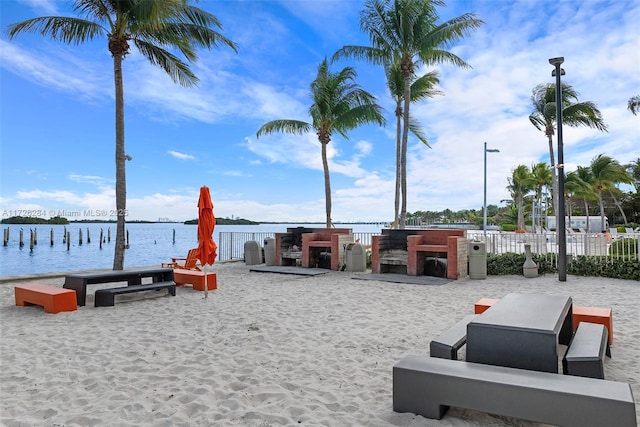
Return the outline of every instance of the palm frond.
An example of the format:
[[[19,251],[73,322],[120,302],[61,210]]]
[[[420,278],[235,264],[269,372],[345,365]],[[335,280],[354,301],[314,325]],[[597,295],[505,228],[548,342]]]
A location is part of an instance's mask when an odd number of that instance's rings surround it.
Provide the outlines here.
[[[199,80],[195,74],[190,70],[189,66],[174,55],[168,51],[144,40],[134,39],[134,43],[142,55],[148,59],[151,64],[161,67],[170,77],[174,82],[186,87],[190,87],[197,86]]]
[[[285,119],[273,120],[262,125],[256,133],[256,137],[258,138],[263,135],[268,135],[274,133],[303,134],[308,133],[312,130],[311,124],[302,121]]]
[[[54,40],[58,40],[68,44],[73,44],[77,45],[88,40],[94,39],[95,37],[105,35],[107,31],[100,25],[90,21],[82,19],[70,17],[38,17],[7,26],[6,32],[10,39],[14,38],[18,33],[39,33],[44,36],[49,36]]]

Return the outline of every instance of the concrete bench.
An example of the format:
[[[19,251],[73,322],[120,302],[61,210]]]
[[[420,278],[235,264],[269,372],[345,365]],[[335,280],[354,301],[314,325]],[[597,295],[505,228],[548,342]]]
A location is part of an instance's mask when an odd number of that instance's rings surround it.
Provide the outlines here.
[[[177,286],[183,286],[186,284],[191,284],[194,290],[203,291],[205,290],[205,271],[193,270],[174,269],[174,281]],[[206,280],[208,290],[213,290],[217,289],[217,274],[213,272],[207,272]]]
[[[447,330],[435,339],[430,342],[430,356],[435,357],[453,360],[457,360],[457,352],[466,342],[466,338],[467,324],[473,320],[477,315],[469,315]]]
[[[60,312],[77,310],[76,291],[42,284],[26,284],[24,285],[16,285],[14,289],[15,299],[15,304],[18,306],[38,305],[43,307],[45,312],[55,314]]]
[[[600,324],[581,322],[578,327],[572,339],[563,359],[563,371],[565,375],[570,375],[594,378],[604,379],[604,356],[606,352],[610,358],[610,353],[607,342],[607,330],[605,326]]]
[[[393,410],[397,412],[409,412],[433,419],[441,419],[450,406],[465,408],[503,416],[513,417],[567,427],[593,427],[612,426],[637,427],[636,409],[630,385],[626,383],[543,372],[449,360],[423,356],[410,355],[399,361],[393,368]]]
[[[94,306],[99,307],[114,306],[115,302],[115,295],[116,295],[154,290],[168,289],[170,295],[175,296],[176,292],[176,284],[171,280],[170,282],[158,282],[147,284],[133,285],[122,287],[100,289],[95,292]]]

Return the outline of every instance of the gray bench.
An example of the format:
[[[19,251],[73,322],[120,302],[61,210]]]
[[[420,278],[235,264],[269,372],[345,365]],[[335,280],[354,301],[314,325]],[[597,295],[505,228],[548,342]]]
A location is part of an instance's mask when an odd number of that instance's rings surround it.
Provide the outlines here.
[[[99,307],[114,306],[115,302],[115,295],[155,290],[167,289],[170,295],[175,296],[176,292],[176,287],[175,282],[171,281],[165,282],[158,282],[147,284],[133,285],[122,287],[100,289],[95,291],[94,306]]]
[[[585,322],[580,322],[567,350],[563,359],[563,374],[586,377],[604,379],[604,360],[605,352],[610,357],[610,351],[608,345],[608,333],[607,329],[604,325]]]
[[[399,361],[393,368],[393,410],[397,412],[411,412],[428,418],[441,419],[450,406],[465,408],[489,413],[568,427],[600,427],[604,426],[637,427],[636,409],[630,385],[625,383],[544,372],[488,365],[422,356],[410,355]]]
[[[466,342],[466,338],[467,324],[474,319],[477,315],[469,315],[460,321],[455,325],[430,342],[430,357],[445,358],[443,359],[457,360],[457,352]]]

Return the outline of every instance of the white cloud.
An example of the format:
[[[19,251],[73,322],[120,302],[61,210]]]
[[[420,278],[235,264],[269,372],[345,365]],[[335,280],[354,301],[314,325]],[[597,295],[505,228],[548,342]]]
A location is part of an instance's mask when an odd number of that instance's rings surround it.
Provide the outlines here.
[[[168,153],[173,157],[183,160],[195,160],[196,158],[195,156],[188,154],[172,150],[169,150]]]

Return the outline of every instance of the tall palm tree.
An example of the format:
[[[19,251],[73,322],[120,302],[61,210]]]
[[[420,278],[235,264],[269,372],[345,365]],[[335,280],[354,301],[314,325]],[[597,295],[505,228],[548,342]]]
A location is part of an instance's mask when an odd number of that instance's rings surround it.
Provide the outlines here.
[[[542,207],[542,194],[544,187],[548,187],[551,183],[551,173],[548,166],[545,162],[540,162],[531,166],[531,173],[532,177],[535,182],[535,186],[536,198],[538,206]],[[536,224],[533,224],[534,228],[536,227]]]
[[[313,130],[317,134],[321,147],[322,159],[324,174],[326,210],[326,228],[332,227],[331,214],[331,191],[329,169],[327,154],[327,147],[333,134],[337,133],[348,140],[347,132],[365,123],[376,123],[384,126],[386,122],[383,116],[381,107],[376,103],[376,98],[358,85],[355,81],[357,75],[353,67],[346,67],[336,74],[329,70],[326,57],[318,68],[317,76],[311,84],[310,91],[312,102],[308,112],[311,117],[311,123],[297,120],[285,119],[271,121],[262,125],[257,132],[257,137],[278,132],[293,134],[304,134]]]
[[[635,116],[640,110],[640,95],[636,95],[628,100],[628,108]]]
[[[474,14],[465,14],[441,23],[436,22],[440,19],[435,6],[445,6],[442,0],[367,0],[360,16],[360,29],[369,34],[372,46],[359,46],[345,45],[334,54],[334,58],[346,57],[366,60],[371,63],[388,67],[397,62],[404,80],[402,140],[400,154],[402,206],[400,213],[400,229],[405,228],[407,199],[406,166],[406,156],[410,122],[411,84],[414,79],[416,68],[421,65],[428,66],[443,63],[448,63],[467,68],[468,64],[458,56],[446,50],[455,42],[483,24]]]
[[[619,209],[623,217],[624,223],[627,223],[626,215],[611,190],[619,183],[630,183],[631,179],[626,170],[617,160],[603,154],[599,154],[592,161],[590,165],[591,172],[593,176],[593,184],[598,196],[601,220],[601,226],[603,231],[605,230],[604,207],[602,192],[606,190],[609,191],[614,200],[614,202]]]
[[[524,214],[524,197],[533,190],[535,190],[536,182],[526,165],[519,165],[514,169],[512,171],[512,175],[508,180],[509,184],[507,187],[517,207],[517,230],[521,232],[525,231]]]
[[[101,37],[106,37],[109,51],[113,58],[113,70],[115,86],[115,145],[117,226],[113,270],[122,270],[124,263],[126,203],[126,184],[125,161],[132,158],[125,153],[124,110],[124,91],[122,65],[124,58],[130,51],[130,41],[136,46],[139,52],[153,64],[163,69],[174,82],[186,87],[196,86],[199,80],[189,67],[189,63],[196,63],[198,58],[196,48],[202,47],[209,48],[225,45],[237,51],[236,44],[214,29],[222,29],[221,24],[214,15],[188,4],[188,0],[74,0],[73,9],[81,17],[53,16],[34,18],[7,26],[7,31],[10,39],[21,33],[37,33],[68,44],[78,44]],[[188,62],[181,61],[174,52],[180,52]]]
[[[399,220],[400,194],[401,188],[401,158],[402,124],[404,92],[404,78],[399,68],[399,64],[396,62],[389,67],[386,67],[387,83],[391,95],[395,102],[396,130],[396,173],[395,190],[394,219],[393,224],[398,226]],[[432,71],[414,80],[411,85],[411,102],[416,102],[428,98],[443,94],[443,92],[434,88],[439,82],[439,73],[436,71]],[[428,141],[418,122],[410,118],[409,129],[423,144],[430,148]]]
[[[555,83],[540,84],[534,88],[531,98],[533,109],[529,117],[530,121],[536,128],[544,133],[548,141],[552,179],[552,195],[554,214],[557,215],[558,207],[558,184],[552,136],[555,132],[556,120],[556,104]],[[569,84],[561,83],[562,104],[562,124],[570,127],[587,126],[604,132],[608,131],[598,107],[592,102],[587,101],[583,102],[578,101],[579,94]]]

